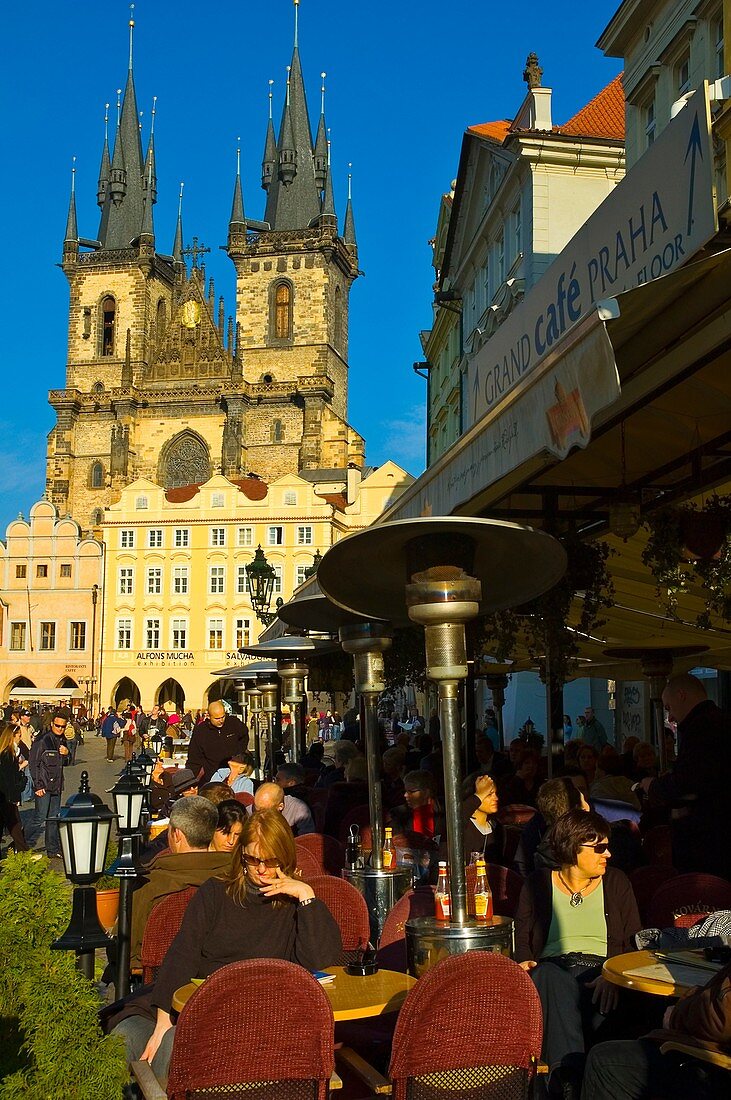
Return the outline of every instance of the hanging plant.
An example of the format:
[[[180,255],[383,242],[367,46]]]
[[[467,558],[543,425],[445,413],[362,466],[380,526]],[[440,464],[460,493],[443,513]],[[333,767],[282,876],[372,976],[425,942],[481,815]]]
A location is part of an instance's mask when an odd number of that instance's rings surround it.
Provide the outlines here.
[[[686,591],[693,578],[704,588],[708,606],[696,617],[697,626],[708,630],[712,625],[711,613],[731,621],[731,546],[728,539],[731,534],[731,497],[714,494],[701,508],[692,503],[668,507],[657,511],[645,522],[650,534],[641,558],[655,578],[658,596],[662,599],[667,614],[676,617],[679,592]]]
[[[499,611],[485,618],[480,646],[501,661],[514,656],[517,639],[521,638],[531,659],[538,664],[545,661],[546,654],[551,654],[551,672],[563,685],[575,670],[575,661],[579,651],[579,636],[592,634],[603,624],[602,611],[612,605],[614,593],[613,583],[607,565],[610,549],[605,542],[583,542],[573,534],[560,539],[567,553],[568,563],[566,572],[557,585],[537,599],[514,609]],[[579,618],[573,631],[567,630],[572,606],[579,593],[581,597]]]

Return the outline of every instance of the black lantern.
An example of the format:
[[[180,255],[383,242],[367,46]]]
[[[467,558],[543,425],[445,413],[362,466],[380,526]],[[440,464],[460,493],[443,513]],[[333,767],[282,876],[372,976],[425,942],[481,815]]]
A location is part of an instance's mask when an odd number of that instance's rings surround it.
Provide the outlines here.
[[[149,788],[155,763],[152,757],[144,750],[137,756],[137,767],[143,769],[144,775],[140,777],[145,787]]]
[[[267,560],[262,549],[259,544],[255,553],[253,561],[245,566],[252,607],[258,618],[264,623],[269,615],[269,609],[273,592],[276,575],[274,568]]]
[[[155,726],[153,734],[149,737],[149,746],[156,758],[159,757],[162,751],[164,743],[164,738],[158,727]]]
[[[77,955],[77,964],[87,978],[92,979],[94,967],[94,950],[108,945],[109,941],[99,922],[96,906],[96,892],[92,885],[104,871],[107,847],[114,815],[99,797],[90,792],[88,772],[83,771],[78,794],[72,796],[61,810],[57,819],[64,866],[67,877],[74,885],[71,920],[67,929],[51,946],[57,950],[74,950]]]
[[[134,772],[131,760],[126,766],[118,781],[109,792],[113,797],[119,832],[123,834],[130,834],[138,832],[145,795],[145,791],[142,781]]]
[[[305,579],[309,579],[311,577],[316,575],[318,570],[319,565],[322,559],[321,551],[317,550],[312,561],[311,565],[304,569],[304,575]]]

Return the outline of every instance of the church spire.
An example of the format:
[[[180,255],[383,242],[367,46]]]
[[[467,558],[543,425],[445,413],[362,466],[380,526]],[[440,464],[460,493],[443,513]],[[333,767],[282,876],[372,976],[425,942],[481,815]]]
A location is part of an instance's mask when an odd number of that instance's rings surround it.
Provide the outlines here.
[[[326,73],[322,71],[321,76],[322,83],[321,88],[321,110],[314,150],[314,169],[316,186],[320,192],[325,188],[325,179],[327,174],[328,160],[328,148],[324,106],[325,96],[325,82]]]
[[[121,137],[121,87],[117,92],[117,122],[114,149],[109,178],[109,195],[113,205],[118,206],[122,201],[126,193],[126,169],[123,144]]]
[[[346,245],[353,256],[357,265],[357,244],[352,203],[352,173],[349,171],[348,176],[348,193],[346,210],[344,228],[344,240]],[[353,165],[349,164],[349,168]]]
[[[145,159],[143,173],[143,188],[145,200],[151,196],[151,200],[153,204],[157,202],[157,187],[156,162],[154,136],[154,132],[156,112],[156,103],[157,97],[154,95],[151,116],[151,126],[147,152]]]
[[[172,255],[176,265],[182,265],[184,268],[183,245],[182,214],[182,207],[184,184],[181,180],[180,186],[178,212],[175,236]]]
[[[106,197],[107,189],[109,185],[111,166],[110,160],[108,138],[108,114],[110,103],[105,103],[104,130],[104,141],[98,180],[97,201],[98,206],[102,209]]]
[[[290,70],[288,73],[286,99],[279,143],[279,177],[286,188],[293,182],[297,171],[297,150],[295,145],[290,108]]]
[[[324,191],[321,212],[320,225],[325,226],[332,226],[337,232],[337,219],[334,202],[334,198],[332,182],[332,175],[330,163],[330,143],[329,140],[327,144],[328,152]]]
[[[245,217],[240,170],[240,143],[237,147],[237,168],[230,221],[229,222],[229,238],[233,233],[241,234],[246,232],[246,221]],[[237,142],[240,142],[240,138],[237,138]]]
[[[78,234],[75,195],[75,175],[76,171],[75,164],[76,158],[75,155],[72,160],[71,188],[66,227],[63,245],[63,249],[65,253],[69,251],[78,251]]]
[[[273,95],[272,88],[274,81],[270,79],[268,96],[269,102],[269,112],[264,154],[262,162],[262,172],[261,183],[263,190],[269,191],[277,166],[277,148],[272,115],[272,103]]]

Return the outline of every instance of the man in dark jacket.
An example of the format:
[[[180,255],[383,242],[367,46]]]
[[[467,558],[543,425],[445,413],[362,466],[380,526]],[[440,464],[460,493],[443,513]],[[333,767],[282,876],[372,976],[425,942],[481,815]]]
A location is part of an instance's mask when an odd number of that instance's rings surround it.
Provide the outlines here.
[[[75,731],[62,710],[53,712],[49,731],[36,738],[30,750],[29,763],[35,797],[35,832],[45,827],[45,852],[51,858],[61,855],[58,827],[55,819],[59,812],[64,784],[63,769],[71,757],[66,742],[75,736]]]
[[[678,755],[669,772],[657,778],[647,777],[640,784],[649,797],[651,804],[670,806],[673,864],[680,872],[704,872],[727,877],[731,871],[731,817],[727,809],[728,786],[731,776],[731,727],[729,721],[714,703],[710,701],[700,680],[689,674],[679,674],[668,680],[662,699],[671,719],[677,722],[679,745]]]
[[[186,766],[198,775],[203,768],[200,785],[207,783],[218,769],[227,766],[230,758],[246,751],[248,747],[248,729],[238,717],[227,714],[222,701],[214,701],[208,707],[208,718],[195,727],[190,741]]]

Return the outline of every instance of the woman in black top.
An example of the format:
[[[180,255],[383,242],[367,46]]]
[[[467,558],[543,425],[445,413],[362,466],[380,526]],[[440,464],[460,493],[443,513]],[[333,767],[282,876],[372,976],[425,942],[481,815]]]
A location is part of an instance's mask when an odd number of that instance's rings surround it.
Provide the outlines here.
[[[339,928],[326,905],[316,897],[311,887],[296,876],[296,849],[291,828],[277,810],[260,811],[245,820],[240,842],[234,849],[231,872],[227,879],[210,879],[201,886],[189,904],[179,932],[166,955],[147,1003],[157,1012],[154,1025],[148,1019],[146,1037],[137,1020],[125,1020],[114,1030],[126,1035],[128,1054],[136,1057],[142,1037],[146,1040],[139,1058],[152,1062],[162,1041],[168,1058],[173,1045],[170,1040],[172,996],[176,989],[196,977],[204,978],[231,962],[260,958],[274,958],[297,963],[312,971],[342,962],[342,944]],[[167,1072],[166,1062],[155,1059],[155,1072]]]
[[[0,837],[5,827],[10,835],[16,852],[30,850],[25,837],[18,809],[26,783],[28,761],[21,748],[22,729],[7,724],[0,734]]]

